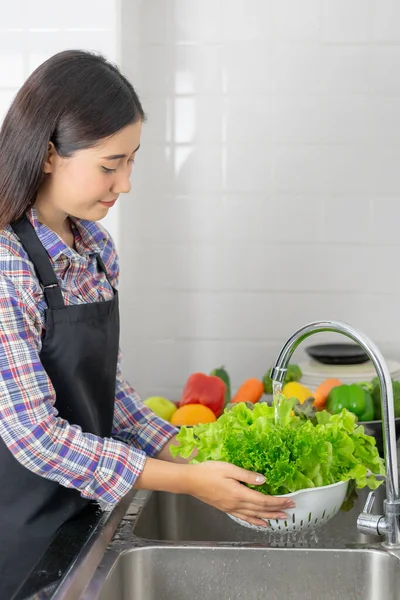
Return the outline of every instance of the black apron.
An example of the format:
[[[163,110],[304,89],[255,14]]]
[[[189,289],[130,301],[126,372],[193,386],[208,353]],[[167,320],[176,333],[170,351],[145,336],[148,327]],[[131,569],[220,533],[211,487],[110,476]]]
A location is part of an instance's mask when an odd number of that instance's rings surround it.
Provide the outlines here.
[[[55,406],[60,416],[71,424],[80,426],[83,431],[103,437],[111,437],[113,421],[117,363],[119,342],[119,322],[118,295],[116,289],[112,300],[85,304],[65,306],[59,284],[47,253],[29,220],[25,218],[12,226],[34,266],[47,302],[45,331],[42,341],[40,359],[55,389],[56,395]],[[68,520],[80,513],[89,501],[83,498],[77,490],[64,487],[55,482],[35,474],[19,464],[0,437],[0,599],[5,600],[13,597],[17,589],[48,546],[58,529]],[[103,261],[97,256],[99,270],[104,272],[110,284]]]

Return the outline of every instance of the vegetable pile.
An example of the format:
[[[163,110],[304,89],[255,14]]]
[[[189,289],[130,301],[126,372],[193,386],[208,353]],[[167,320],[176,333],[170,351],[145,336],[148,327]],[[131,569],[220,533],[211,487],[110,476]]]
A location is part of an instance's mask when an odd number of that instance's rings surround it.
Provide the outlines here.
[[[183,387],[181,397],[178,401],[171,401],[163,397],[150,397],[144,401],[158,416],[177,426],[185,426],[203,424],[214,422],[228,406],[244,403],[250,407],[259,403],[269,402],[267,396],[272,394],[271,367],[262,378],[251,377],[241,382],[238,388],[232,393],[230,377],[225,365],[212,370],[210,374],[197,372],[190,375]],[[381,418],[381,405],[379,381],[376,377],[370,382],[343,384],[339,379],[331,377],[324,380],[315,390],[311,390],[302,383],[303,374],[299,365],[289,363],[284,381],[282,393],[287,398],[295,398],[310,409],[310,401],[313,408],[319,411],[327,410],[331,414],[339,414],[344,408],[356,415],[358,422],[366,422]],[[395,416],[400,418],[400,381],[392,380],[394,399]]]
[[[177,437],[180,446],[171,446],[171,455],[188,458],[196,447],[198,453],[191,462],[196,463],[211,460],[225,461],[264,475],[267,481],[261,486],[249,486],[268,494],[274,495],[290,493],[302,489],[328,485],[341,481],[353,480],[357,488],[368,487],[375,490],[381,483],[375,475],[385,475],[384,463],[377,450],[375,438],[365,435],[363,427],[357,423],[357,415],[345,409],[335,416],[326,411],[308,411],[307,401],[299,411],[299,402],[282,396],[279,404],[270,406],[266,403],[249,404],[243,403],[229,405],[215,422],[197,425],[192,428],[182,427]]]

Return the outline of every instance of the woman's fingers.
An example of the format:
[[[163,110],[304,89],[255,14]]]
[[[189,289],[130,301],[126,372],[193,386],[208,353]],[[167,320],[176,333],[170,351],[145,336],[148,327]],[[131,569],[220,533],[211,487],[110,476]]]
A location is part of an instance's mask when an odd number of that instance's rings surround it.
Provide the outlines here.
[[[268,528],[268,524],[263,520],[259,518],[244,515],[244,514],[236,512],[230,514],[233,514],[231,515],[237,518],[247,522],[253,525],[259,526],[263,527],[267,529]]]
[[[240,509],[240,510],[230,514],[237,517],[250,523],[259,526],[268,527],[268,523],[264,520],[283,520],[288,518],[287,514],[280,512],[275,512],[255,513],[254,511],[245,509]]]
[[[280,519],[288,518],[284,511],[296,505],[286,497],[269,496],[246,486],[241,481],[252,483],[260,475],[227,463],[215,461],[210,461],[194,465],[188,465],[191,475],[188,479],[187,493],[227,513],[241,515],[247,519],[253,519],[251,523],[260,525],[261,518]]]
[[[290,518],[286,513],[281,510],[272,510],[274,509],[266,510],[261,509],[253,505],[244,505],[239,508],[239,512],[241,512],[249,516],[253,516],[258,518],[275,519],[286,519]]]
[[[292,508],[296,505],[293,501],[285,497],[269,496],[255,490],[250,489],[245,486],[241,486],[240,492],[240,499],[243,504],[250,504],[259,509],[270,510],[275,511],[280,510],[284,510],[287,508]]]
[[[247,470],[232,464],[226,463],[225,467],[227,476],[240,482],[249,484],[254,485],[260,485],[265,483],[265,477],[258,473]]]
[[[285,497],[269,496],[240,484],[240,482],[255,485],[260,485],[265,482],[265,477],[262,475],[227,463],[226,468],[227,468],[226,472],[227,476],[235,480],[239,483],[241,500],[248,503],[251,503],[266,509],[277,510],[294,507],[296,503]]]

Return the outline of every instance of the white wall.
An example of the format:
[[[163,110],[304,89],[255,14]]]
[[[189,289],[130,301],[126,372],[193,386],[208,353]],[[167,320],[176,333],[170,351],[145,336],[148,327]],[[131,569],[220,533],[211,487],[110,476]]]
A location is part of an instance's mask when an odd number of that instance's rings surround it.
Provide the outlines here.
[[[400,200],[400,4],[395,0],[159,0],[123,0],[122,5],[122,67],[140,94],[148,116],[133,178],[133,191],[121,204],[121,238],[123,341],[126,371],[142,396],[158,392],[177,399],[187,375],[196,370],[206,371],[225,363],[236,387],[247,376],[262,376],[291,332],[312,319],[330,318],[347,320],[373,338],[387,355],[400,356],[399,248]]]
[[[15,0],[2,6],[0,21],[0,120],[19,86],[39,63],[61,49],[79,47],[101,51],[109,58],[120,63],[141,96],[148,117],[133,177],[133,190],[104,222],[115,238],[121,254],[124,369],[142,396],[159,392],[177,398],[188,375],[195,370],[206,371],[225,363],[236,387],[246,376],[261,376],[270,365],[287,336],[297,327],[317,318],[338,318],[348,320],[371,336],[388,355],[400,356],[399,280],[400,163],[400,6],[396,0],[145,0],[122,0],[122,15],[118,0],[70,0],[56,5],[48,0]],[[119,47],[122,16],[122,55]]]
[[[14,0],[10,2],[1,2],[0,21],[0,123],[19,88],[34,69],[52,55],[62,50],[75,48],[102,52],[109,60],[119,63],[120,58],[120,0],[68,0],[68,2],[56,2],[48,0]],[[109,229],[119,247],[119,227],[118,210],[116,206],[102,222]]]

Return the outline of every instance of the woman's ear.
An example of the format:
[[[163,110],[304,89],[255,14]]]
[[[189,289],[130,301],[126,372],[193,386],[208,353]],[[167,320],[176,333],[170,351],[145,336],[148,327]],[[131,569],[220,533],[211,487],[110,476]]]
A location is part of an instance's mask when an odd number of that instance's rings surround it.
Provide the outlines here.
[[[48,146],[48,150],[47,157],[44,163],[43,169],[44,173],[48,174],[53,172],[56,153],[55,145],[51,142],[49,142]]]

